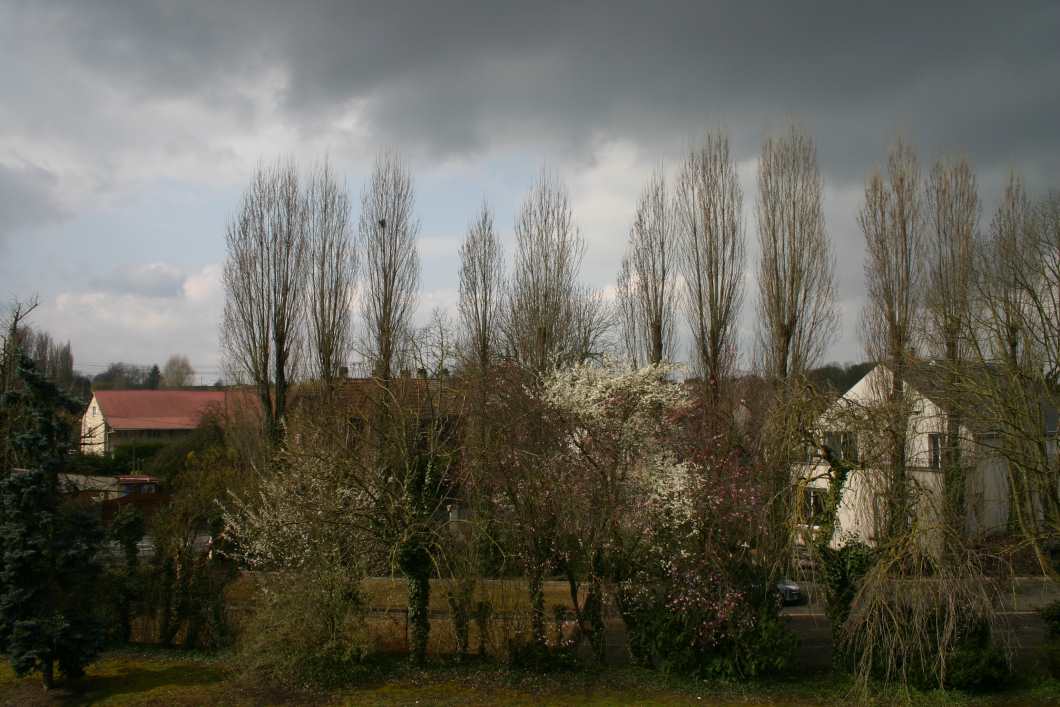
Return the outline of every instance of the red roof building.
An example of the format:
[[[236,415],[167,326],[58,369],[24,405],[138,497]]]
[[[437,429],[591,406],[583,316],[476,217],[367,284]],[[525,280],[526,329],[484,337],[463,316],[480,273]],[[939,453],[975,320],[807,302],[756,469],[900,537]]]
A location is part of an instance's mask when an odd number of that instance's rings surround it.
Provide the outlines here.
[[[158,390],[108,390],[95,392],[83,417],[81,435],[83,452],[90,454],[108,454],[118,445],[132,441],[163,440],[192,430],[199,426],[205,414],[225,415],[229,410],[229,393],[223,390],[196,390],[162,389]]]

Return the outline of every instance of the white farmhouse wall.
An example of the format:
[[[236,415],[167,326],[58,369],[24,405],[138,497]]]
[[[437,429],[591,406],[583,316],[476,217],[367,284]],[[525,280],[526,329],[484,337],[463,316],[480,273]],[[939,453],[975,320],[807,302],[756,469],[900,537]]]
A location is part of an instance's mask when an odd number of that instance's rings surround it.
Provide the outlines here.
[[[94,395],[82,419],[81,430],[81,438],[82,452],[86,454],[101,455],[106,454],[106,421]]]
[[[907,467],[916,498],[915,518],[922,533],[922,541],[930,546],[938,546],[942,538],[944,477],[939,468],[932,468],[931,434],[945,435],[947,415],[936,403],[922,396],[910,386],[907,390],[912,406],[907,437]],[[1007,468],[1004,460],[976,444],[971,430],[961,427],[962,458],[967,465],[965,494],[968,531],[974,534],[987,534],[1003,530],[1008,518]],[[857,539],[870,544],[874,542],[884,494],[880,486],[883,482],[878,469],[859,468],[849,476],[837,517],[838,527],[831,544],[840,545],[847,539]],[[872,408],[889,395],[892,378],[890,370],[878,365],[857,382],[819,421],[820,429],[827,431],[841,431],[851,411]],[[826,488],[828,484],[828,467],[822,464],[798,464],[793,471],[794,478],[808,479],[811,487]],[[866,439],[858,439],[859,447],[865,444]]]

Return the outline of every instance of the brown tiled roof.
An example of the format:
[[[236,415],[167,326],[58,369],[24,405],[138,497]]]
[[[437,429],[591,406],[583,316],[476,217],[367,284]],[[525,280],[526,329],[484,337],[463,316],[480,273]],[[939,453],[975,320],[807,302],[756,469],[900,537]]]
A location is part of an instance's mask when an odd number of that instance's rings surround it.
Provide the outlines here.
[[[334,391],[338,403],[352,413],[362,414],[367,413],[388,400],[407,410],[419,409],[421,415],[429,417],[435,413],[437,406],[443,406],[447,415],[458,414],[464,401],[457,379],[442,380],[407,376],[399,376],[391,380],[389,393],[380,379],[368,378],[349,378],[338,381]],[[320,396],[321,389],[312,383],[298,387],[291,396],[291,407],[295,408]]]
[[[198,427],[204,414],[208,412],[224,413],[226,409],[226,391],[220,390],[106,390],[95,392],[94,396],[109,427],[116,430],[189,430]]]

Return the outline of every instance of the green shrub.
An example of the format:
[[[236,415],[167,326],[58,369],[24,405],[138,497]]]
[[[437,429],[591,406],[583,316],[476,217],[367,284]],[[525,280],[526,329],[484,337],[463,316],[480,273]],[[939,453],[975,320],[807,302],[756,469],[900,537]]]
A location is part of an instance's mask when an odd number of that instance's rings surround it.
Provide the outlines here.
[[[1002,687],[1011,680],[1011,672],[1007,657],[1004,652],[993,640],[989,627],[986,623],[981,622],[965,628],[961,637],[949,658],[946,684],[948,688],[970,691],[980,691]]]
[[[1056,639],[1060,639],[1060,600],[1051,603],[1040,609],[1040,616],[1045,624],[1048,637]]]
[[[364,673],[364,664],[371,648],[365,619],[366,604],[357,579],[340,566],[309,571],[284,573],[274,577],[262,588],[254,613],[243,626],[239,651],[243,664],[250,675],[277,686],[292,688],[334,688],[351,682]]]
[[[120,561],[110,563],[104,577],[104,582],[107,588],[102,595],[110,600],[102,605],[110,615],[108,619],[108,640],[113,643],[129,643],[132,631],[132,621],[137,605],[142,601],[146,579],[139,565],[139,544],[145,533],[145,525],[143,515],[136,507],[126,506],[117,513],[107,530],[108,539],[122,552]]]
[[[837,668],[850,670],[856,658],[843,648],[846,643],[842,632],[850,612],[861,581],[872,567],[876,560],[874,549],[859,541],[849,541],[839,548],[834,548],[827,546],[820,548],[820,556],[826,600],[826,612],[831,626],[833,649],[833,663]]]
[[[1047,638],[1044,649],[1045,666],[1053,678],[1060,678],[1060,601],[1056,601],[1047,605],[1040,610],[1040,614],[1045,625],[1047,634]]]
[[[508,647],[507,655],[508,665],[513,669],[540,673],[563,672],[575,670],[578,665],[578,660],[575,641],[563,636],[562,625],[566,616],[566,607],[554,606],[555,642],[543,644],[532,640],[513,640]]]
[[[789,665],[798,641],[779,617],[779,597],[762,589],[763,583],[753,583],[758,587],[738,589],[717,576],[710,576],[706,584],[699,584],[696,578],[674,576],[670,582],[658,583],[651,587],[627,585],[620,599],[620,605],[629,636],[630,648],[634,661],[642,665],[657,666],[667,671],[700,677],[737,680],[750,679],[782,673]]]
[[[110,476],[126,474],[130,470],[125,466],[115,462],[112,458],[100,455],[84,454],[74,454],[63,459],[61,469],[63,473],[93,476]]]
[[[142,473],[146,466],[154,456],[167,446],[168,442],[156,441],[136,441],[118,446],[113,450],[112,459],[115,467],[121,469],[123,473]]]

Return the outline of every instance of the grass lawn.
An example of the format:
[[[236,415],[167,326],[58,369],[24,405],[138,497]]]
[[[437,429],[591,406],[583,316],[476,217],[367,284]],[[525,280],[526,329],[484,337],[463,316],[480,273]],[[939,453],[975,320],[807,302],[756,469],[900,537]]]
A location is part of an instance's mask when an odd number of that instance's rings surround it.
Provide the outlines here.
[[[64,687],[44,694],[37,676],[16,680],[6,662],[0,667],[0,705],[51,705],[74,704],[124,705],[247,705],[272,704],[353,705],[499,705],[667,705],[690,704],[731,705],[850,705],[853,701],[849,680],[826,675],[802,676],[791,680],[748,685],[704,683],[668,677],[657,672],[628,667],[539,675],[506,670],[495,665],[438,663],[425,670],[413,670],[402,659],[384,663],[365,684],[325,693],[294,693],[271,690],[235,674],[230,657],[211,657],[161,650],[111,652],[89,668],[87,677],[75,691]],[[989,696],[973,697],[950,693],[917,693],[912,696],[914,705],[1060,705],[1060,683],[1047,683]],[[883,692],[873,696],[877,704],[904,703],[901,694]]]

